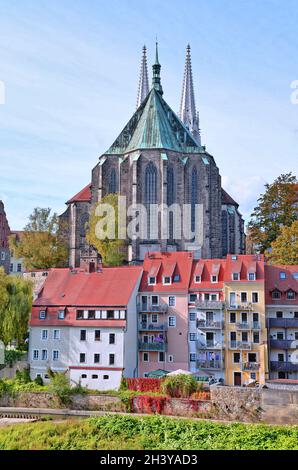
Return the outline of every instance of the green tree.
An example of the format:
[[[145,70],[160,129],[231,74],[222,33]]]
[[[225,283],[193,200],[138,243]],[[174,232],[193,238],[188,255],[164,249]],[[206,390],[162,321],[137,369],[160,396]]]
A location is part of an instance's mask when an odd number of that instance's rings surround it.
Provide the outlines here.
[[[271,246],[272,242],[280,235],[281,231],[284,226],[290,226],[298,217],[296,204],[297,200],[297,178],[291,173],[281,175],[271,184],[265,184],[265,193],[261,195],[258,200],[258,204],[251,215],[251,219],[248,225],[248,229],[251,241],[258,249],[262,253]]]
[[[26,226],[20,241],[16,241],[12,236],[10,239],[10,247],[14,250],[17,257],[23,258],[25,267],[30,270],[39,269],[48,269],[54,267],[63,267],[67,266],[68,254],[67,242],[65,236],[65,232],[63,228],[59,223],[59,219],[56,213],[51,214],[51,208],[35,208],[33,212],[29,217],[29,222]]]
[[[116,266],[122,264],[126,258],[125,248],[126,244],[125,240],[118,238],[119,227],[118,226],[118,196],[115,194],[109,194],[102,199],[92,210],[86,236],[88,243],[94,247],[98,252],[101,255],[103,263],[108,266]]]
[[[298,221],[294,221],[290,227],[283,227],[279,236],[272,242],[271,249],[266,251],[266,255],[270,264],[293,265],[298,265]]]
[[[5,346],[16,339],[18,345],[21,345],[28,330],[28,326],[29,318],[32,306],[32,282],[16,276],[8,276],[1,272],[0,273],[0,340],[4,341]]]

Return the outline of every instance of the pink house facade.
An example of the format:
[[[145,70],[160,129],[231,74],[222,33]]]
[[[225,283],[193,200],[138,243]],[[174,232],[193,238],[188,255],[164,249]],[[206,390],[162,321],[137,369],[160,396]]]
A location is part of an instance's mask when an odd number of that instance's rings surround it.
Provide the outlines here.
[[[188,290],[193,260],[193,253],[183,252],[148,253],[144,261],[142,278],[139,292],[138,305],[138,377],[146,377],[148,373],[158,369],[169,371],[180,369],[189,370],[188,319]]]

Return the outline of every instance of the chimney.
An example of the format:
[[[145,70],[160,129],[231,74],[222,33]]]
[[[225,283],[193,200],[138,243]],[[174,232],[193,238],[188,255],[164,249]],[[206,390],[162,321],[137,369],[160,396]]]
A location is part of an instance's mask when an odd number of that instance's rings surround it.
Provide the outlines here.
[[[88,273],[102,272],[102,268],[101,259],[97,251],[92,247],[88,246],[81,250],[80,259],[80,268],[84,270],[87,274]]]

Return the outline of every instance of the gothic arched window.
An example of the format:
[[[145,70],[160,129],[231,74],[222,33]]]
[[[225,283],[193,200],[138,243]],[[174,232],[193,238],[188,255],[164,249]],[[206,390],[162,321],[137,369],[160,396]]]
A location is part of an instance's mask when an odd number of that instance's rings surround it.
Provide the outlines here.
[[[111,171],[110,175],[109,186],[109,193],[116,193],[117,191],[117,183],[116,172],[114,168]]]
[[[155,165],[151,161],[147,166],[145,172],[145,202],[147,209],[147,224],[148,236],[150,239],[150,231],[151,215],[152,209],[150,206],[157,203],[157,170]]]
[[[194,167],[191,174],[191,229],[193,233],[195,231],[196,223],[196,204],[198,204],[198,176],[196,167]]]
[[[167,169],[167,204],[168,208],[174,203],[175,197],[174,173],[174,171],[173,166],[169,166]],[[169,239],[173,240],[173,211],[169,212],[168,222],[169,226],[168,229]]]

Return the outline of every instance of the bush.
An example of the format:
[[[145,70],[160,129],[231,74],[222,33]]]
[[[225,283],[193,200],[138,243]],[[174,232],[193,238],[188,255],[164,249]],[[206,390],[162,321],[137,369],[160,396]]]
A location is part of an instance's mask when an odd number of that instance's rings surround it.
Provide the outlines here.
[[[180,398],[189,398],[193,393],[197,391],[197,380],[191,375],[179,374],[174,376],[167,376],[161,385],[162,392],[171,397]]]
[[[30,373],[30,368],[28,367],[22,370],[17,370],[15,376],[15,381],[20,384],[22,383],[23,384],[31,382]]]
[[[67,405],[70,401],[70,396],[72,392],[69,382],[69,381],[65,373],[57,373],[51,372],[50,377],[50,383],[48,387],[48,391],[58,398],[60,404]]]
[[[15,350],[5,350],[5,364],[9,366],[9,367],[13,367],[14,364],[21,359],[24,353],[23,351]]]
[[[44,385],[43,380],[41,376],[37,376],[34,380],[34,383],[40,386],[43,386]]]
[[[128,378],[127,380],[126,378],[127,389],[132,390],[140,392],[154,392],[159,393],[161,390],[161,385],[162,381],[161,379],[149,378]]]

